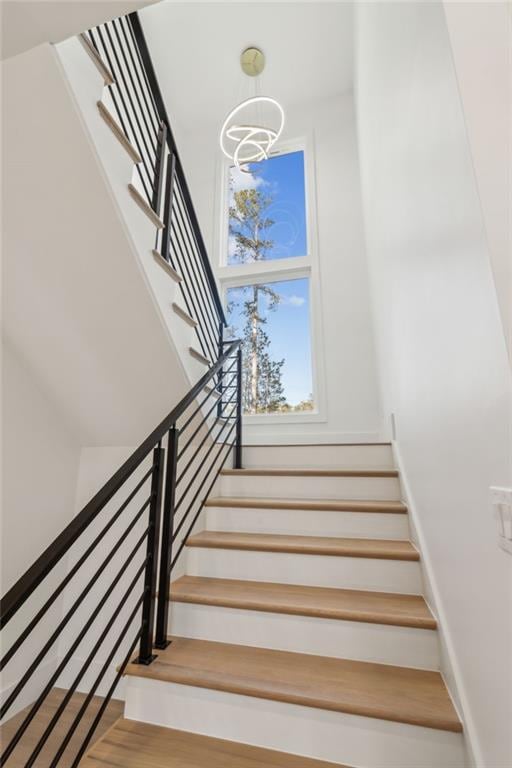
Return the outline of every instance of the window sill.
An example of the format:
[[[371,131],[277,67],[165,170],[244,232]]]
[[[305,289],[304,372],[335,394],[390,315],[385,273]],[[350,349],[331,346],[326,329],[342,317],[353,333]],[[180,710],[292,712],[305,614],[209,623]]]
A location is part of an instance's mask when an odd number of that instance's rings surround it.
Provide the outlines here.
[[[269,424],[292,424],[315,423],[326,422],[327,420],[323,414],[317,411],[313,411],[308,413],[304,412],[300,413],[274,414],[263,414],[243,415],[243,424],[249,426],[263,426]]]

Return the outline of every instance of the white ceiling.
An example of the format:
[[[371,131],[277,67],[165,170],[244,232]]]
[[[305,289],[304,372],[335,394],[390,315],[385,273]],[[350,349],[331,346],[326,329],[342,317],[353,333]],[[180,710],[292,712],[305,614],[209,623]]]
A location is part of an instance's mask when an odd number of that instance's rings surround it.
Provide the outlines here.
[[[45,42],[58,42],[112,18],[136,10],[156,0],[52,0],[0,0],[1,28],[1,45],[0,58],[5,59],[23,52]]]
[[[249,45],[256,45],[264,51],[268,63],[261,77],[261,92],[278,98],[285,108],[330,98],[351,87],[353,71],[353,7],[351,2],[216,3],[188,3],[162,2],[141,11],[140,15],[171,122],[175,119],[186,131],[198,128],[205,123],[221,124],[224,115],[241,99],[254,95],[254,82],[242,73],[239,64],[240,52]]]

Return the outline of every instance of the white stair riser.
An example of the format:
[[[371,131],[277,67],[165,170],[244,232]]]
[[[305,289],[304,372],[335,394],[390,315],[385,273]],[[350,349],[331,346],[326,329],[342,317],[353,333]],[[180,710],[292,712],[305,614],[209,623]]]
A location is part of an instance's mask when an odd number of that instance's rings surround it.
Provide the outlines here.
[[[285,467],[300,467],[325,469],[330,468],[394,468],[394,462],[391,445],[297,445],[279,446],[243,446],[243,466],[248,468]]]
[[[422,594],[422,583],[419,562],[363,558],[217,549],[197,547],[187,547],[186,571],[187,575],[221,578],[248,580],[340,588],[347,588],[411,594]]]
[[[308,499],[361,499],[384,500],[400,500],[401,494],[398,478],[352,477],[271,476],[225,475],[221,477],[221,495],[237,497],[299,498]]]
[[[206,507],[207,530],[314,536],[327,536],[355,538],[376,538],[402,540],[409,540],[408,515],[400,514],[345,512],[339,511],[262,509],[216,507]]]
[[[128,677],[126,693],[125,717],[164,726],[344,764],[372,768],[464,768],[465,761],[462,735],[454,733],[357,716],[207,689],[141,678]]]
[[[439,669],[437,632],[432,630],[311,617],[196,604],[172,602],[169,626],[169,634],[186,637],[325,656],[428,669]]]

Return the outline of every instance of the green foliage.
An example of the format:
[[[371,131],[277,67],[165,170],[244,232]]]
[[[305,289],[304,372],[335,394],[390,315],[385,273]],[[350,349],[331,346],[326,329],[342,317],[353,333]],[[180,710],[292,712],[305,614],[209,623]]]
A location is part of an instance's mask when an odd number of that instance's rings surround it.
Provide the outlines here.
[[[282,383],[282,369],[286,360],[275,361],[270,356],[270,340],[265,330],[267,319],[260,308],[264,301],[267,311],[275,311],[282,297],[268,285],[258,284],[245,289],[247,298],[243,301],[242,312],[245,321],[242,335],[243,343],[242,347],[244,366],[243,406],[246,413],[261,413],[278,411],[286,407],[286,400]],[[275,222],[267,216],[268,209],[272,203],[272,198],[255,189],[243,189],[233,193],[233,202],[229,210],[229,231],[235,241],[234,257],[241,263],[250,263],[266,259],[273,246],[273,241],[265,235]]]

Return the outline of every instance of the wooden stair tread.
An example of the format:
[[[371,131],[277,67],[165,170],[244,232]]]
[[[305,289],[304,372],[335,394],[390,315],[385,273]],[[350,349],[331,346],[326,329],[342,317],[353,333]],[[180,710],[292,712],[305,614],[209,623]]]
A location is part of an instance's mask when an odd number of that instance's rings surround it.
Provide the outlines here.
[[[151,222],[157,229],[164,229],[164,224],[163,222],[136,187],[131,182],[128,186],[129,193],[134,201]]]
[[[180,283],[184,280],[181,276],[164,257],[160,254],[158,250],[154,249],[153,248],[152,253],[155,260],[171,277],[176,283]]]
[[[189,353],[193,358],[202,363],[208,367],[212,365],[211,361],[204,355],[193,347],[189,347]]]
[[[223,507],[234,507],[258,509],[277,509],[323,511],[344,511],[378,513],[382,512],[386,513],[407,514],[407,506],[400,501],[360,500],[337,500],[321,499],[317,500],[305,499],[298,499],[243,497],[226,497],[209,497],[204,506]]]
[[[180,317],[189,325],[195,328],[198,324],[197,320],[190,315],[187,311],[176,302],[172,302],[172,308],[175,313]]]
[[[304,477],[374,477],[387,478],[398,477],[399,473],[396,469],[388,468],[335,468],[328,469],[306,468],[244,468],[240,469],[224,468],[221,472],[222,475],[231,476],[281,476]]]
[[[315,617],[429,629],[436,630],[437,624],[422,596],[333,588],[315,587],[264,582],[188,576],[184,576],[171,583],[171,599],[175,602],[189,603]]]
[[[441,676],[438,672],[253,647],[177,637],[173,637],[170,645],[148,666],[132,663],[127,667],[126,674],[278,701],[449,731],[460,732],[462,728]]]
[[[344,768],[336,764],[225,740],[136,721],[120,718],[108,732],[95,744],[81,764],[85,768],[104,768],[108,765],[114,768],[337,768]]]
[[[114,83],[114,79],[109,69],[88,37],[85,33],[81,33],[77,36],[80,42],[103,78],[105,86],[109,86]]]
[[[129,155],[133,163],[137,164],[143,162],[137,150],[132,144],[124,132],[121,126],[102,101],[100,99],[97,103],[97,107],[100,115],[121,145]]]
[[[187,546],[194,547],[245,550],[302,554],[372,558],[414,561],[419,560],[419,554],[415,547],[408,541],[402,541],[371,539],[359,539],[335,537],[326,537],[228,532],[204,531],[187,538]]]

